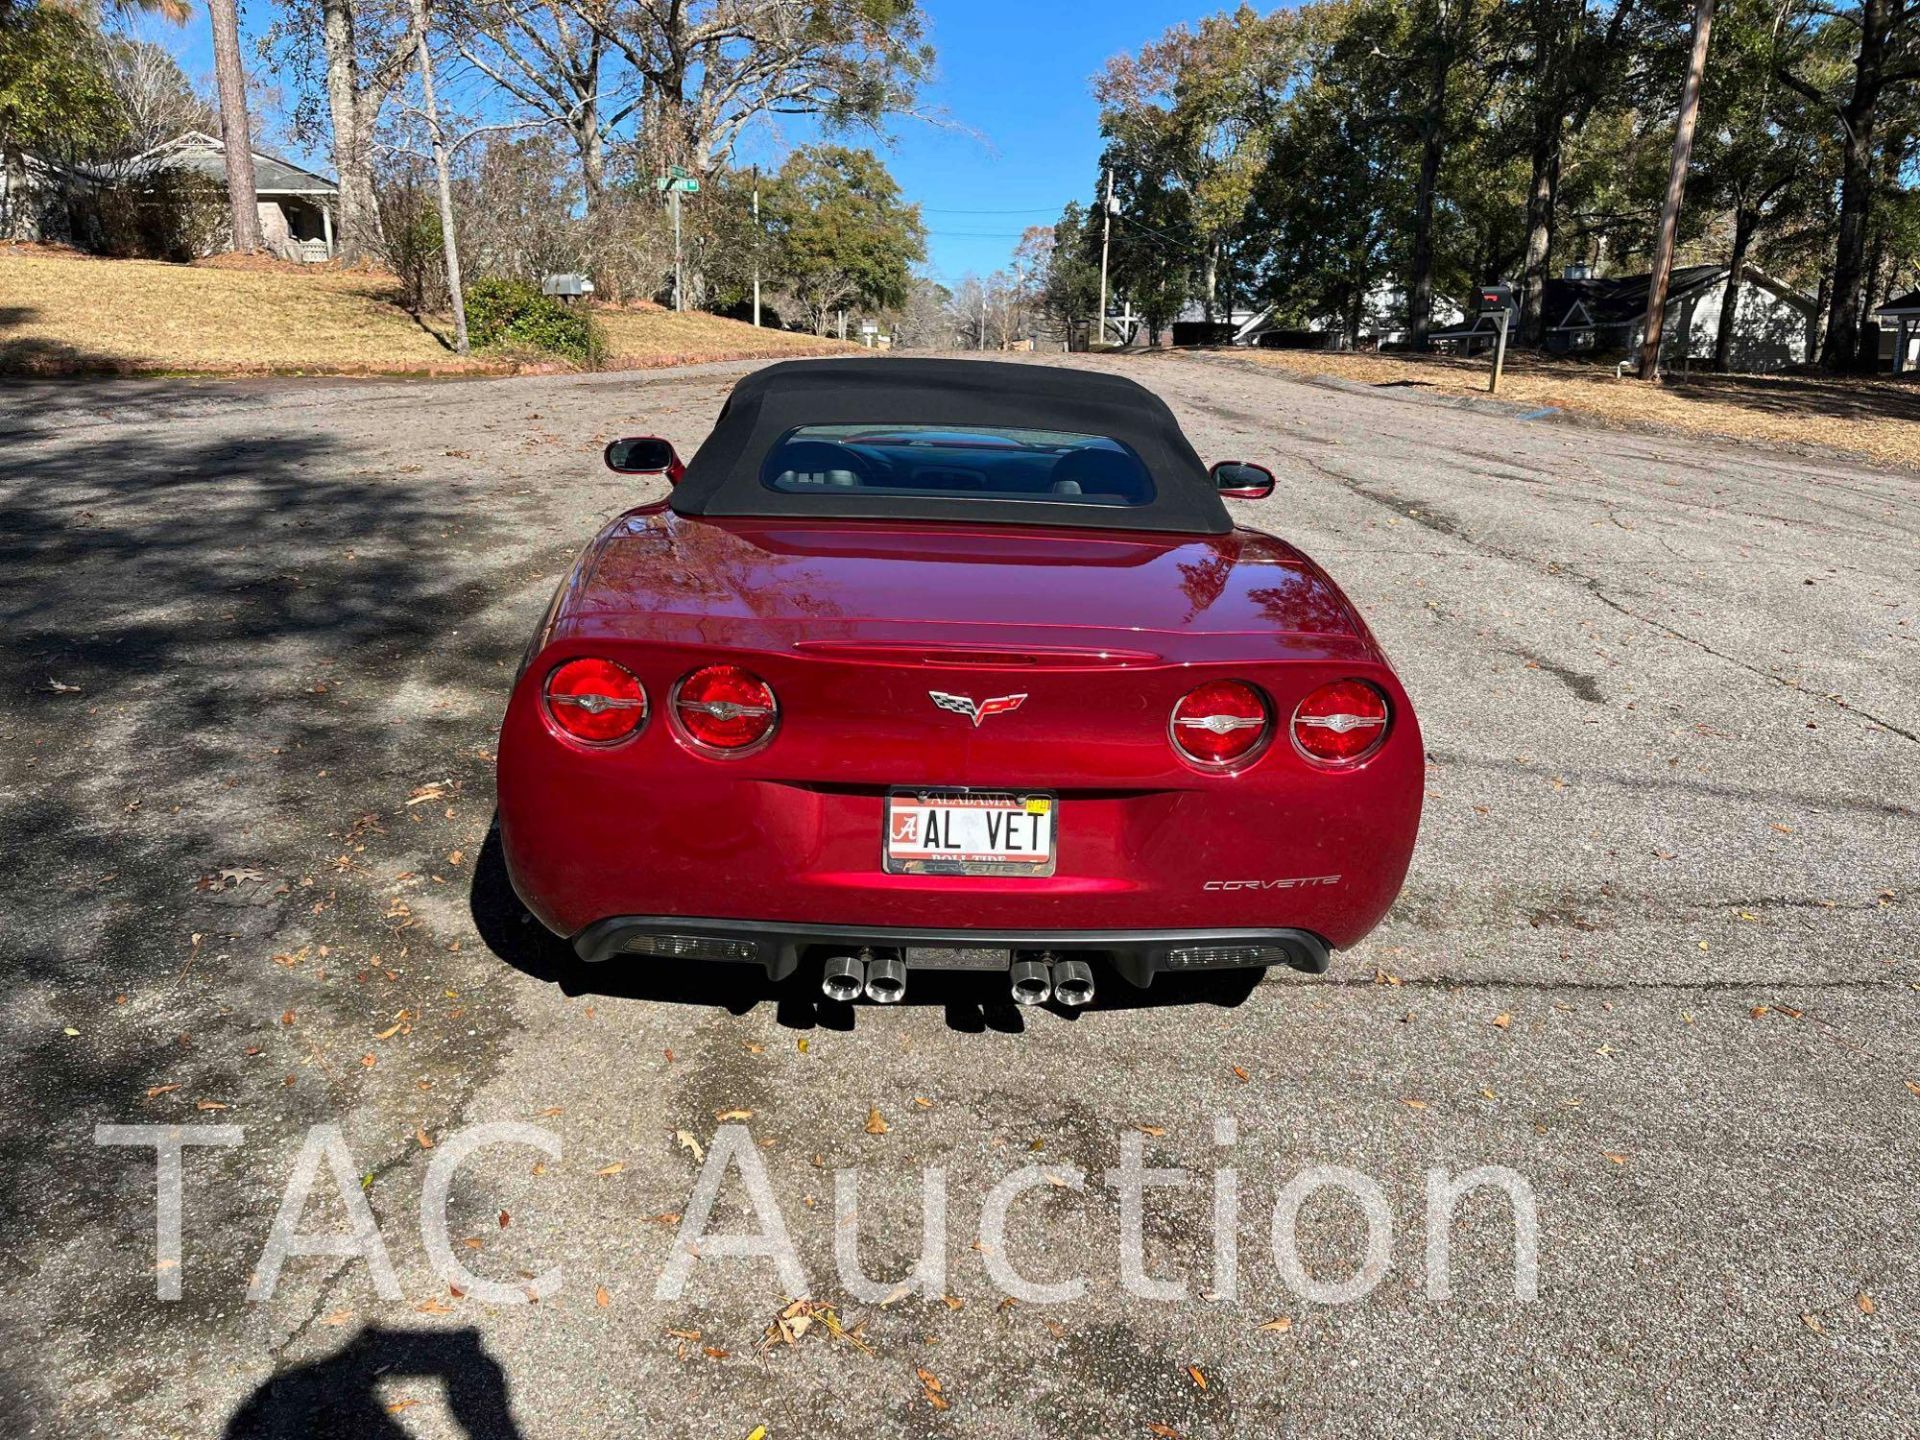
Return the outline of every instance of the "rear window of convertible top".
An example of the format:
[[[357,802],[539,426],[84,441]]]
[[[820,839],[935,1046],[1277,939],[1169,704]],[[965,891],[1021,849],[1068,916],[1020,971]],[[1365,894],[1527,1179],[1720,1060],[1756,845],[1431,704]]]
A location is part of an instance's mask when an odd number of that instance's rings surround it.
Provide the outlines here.
[[[857,492],[865,496],[936,497],[1076,505],[1138,507],[1154,502],[1154,481],[1136,452],[1120,442],[1105,436],[1020,428],[869,423],[802,426],[786,433],[770,451],[760,473],[765,487],[783,494],[818,495],[827,500]]]

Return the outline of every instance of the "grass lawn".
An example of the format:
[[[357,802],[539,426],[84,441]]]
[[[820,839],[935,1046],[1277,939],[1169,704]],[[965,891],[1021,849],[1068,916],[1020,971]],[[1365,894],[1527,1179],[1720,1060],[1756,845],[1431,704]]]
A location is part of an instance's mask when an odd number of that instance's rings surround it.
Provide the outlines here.
[[[513,360],[490,356],[458,357],[441,338],[452,329],[448,320],[417,321],[401,307],[396,283],[388,276],[278,263],[180,265],[88,257],[38,246],[0,246],[0,374],[155,373],[496,374],[516,368]],[[829,353],[850,347],[797,333],[766,330],[712,316],[646,309],[603,312],[614,368],[635,368],[710,360]]]
[[[1615,378],[1611,366],[1510,355],[1497,398],[1518,403],[1554,407],[1610,423],[1640,425],[1775,444],[1819,446],[1856,453],[1884,463],[1920,469],[1920,383],[1905,379],[1803,375],[1721,375],[1700,371],[1654,384]],[[1328,375],[1375,386],[1405,387],[1438,394],[1485,394],[1490,365],[1488,360],[1273,350],[1233,351],[1236,358],[1310,375]]]

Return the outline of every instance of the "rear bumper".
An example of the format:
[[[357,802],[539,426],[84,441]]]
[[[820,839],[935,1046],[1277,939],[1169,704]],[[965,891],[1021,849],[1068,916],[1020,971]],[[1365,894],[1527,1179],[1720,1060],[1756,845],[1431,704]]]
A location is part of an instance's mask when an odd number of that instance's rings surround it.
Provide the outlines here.
[[[1324,974],[1331,960],[1327,941],[1312,932],[1296,928],[1216,930],[980,930],[806,925],[784,922],[677,917],[615,916],[590,924],[570,941],[581,960],[595,964],[621,957],[681,956],[762,965],[769,979],[779,982],[797,972],[808,950],[851,954],[865,948],[903,952],[909,968],[994,970],[1006,968],[990,959],[917,965],[913,950],[984,950],[1005,952],[1009,959],[1020,953],[1051,952],[1054,957],[1105,961],[1123,978],[1140,987],[1149,986],[1155,973],[1284,964],[1311,974]],[[722,942],[705,947],[688,941]]]

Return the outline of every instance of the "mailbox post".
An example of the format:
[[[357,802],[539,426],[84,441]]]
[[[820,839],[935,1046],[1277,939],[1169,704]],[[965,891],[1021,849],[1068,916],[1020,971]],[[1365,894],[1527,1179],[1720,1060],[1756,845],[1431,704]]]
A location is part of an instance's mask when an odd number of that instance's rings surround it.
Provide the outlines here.
[[[1496,339],[1492,369],[1489,384],[1489,394],[1497,393],[1503,370],[1511,316],[1511,285],[1503,283],[1481,287],[1480,300],[1483,309],[1492,308],[1496,314]]]

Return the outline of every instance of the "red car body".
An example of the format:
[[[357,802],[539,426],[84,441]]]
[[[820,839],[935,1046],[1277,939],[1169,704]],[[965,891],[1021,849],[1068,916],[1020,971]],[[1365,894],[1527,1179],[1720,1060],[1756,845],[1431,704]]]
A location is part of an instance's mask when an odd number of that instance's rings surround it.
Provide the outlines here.
[[[757,961],[777,979],[828,953],[915,955],[950,947],[1106,961],[1138,985],[1163,969],[1283,962],[1316,971],[1379,923],[1400,889],[1418,827],[1425,757],[1412,706],[1380,646],[1330,577],[1287,542],[1246,528],[1195,536],[1040,525],[679,514],[660,502],[621,515],[590,544],[558,591],[511,694],[498,749],[499,817],[506,867],[525,906],[590,960],[649,952]],[[1053,874],[890,874],[881,861],[888,794],[902,786],[1057,796]],[[750,754],[707,754],[664,711],[683,678],[715,663],[749,669],[777,695],[777,726]],[[1192,764],[1174,745],[1169,719],[1183,696],[1214,679],[1241,681],[1267,697],[1273,734],[1248,763],[1223,773]],[[581,657],[616,661],[644,686],[648,709],[635,734],[613,747],[579,742],[559,726],[542,687],[559,666]],[[1356,678],[1375,688],[1389,707],[1384,737],[1362,763],[1329,767],[1290,743],[1286,717],[1319,686]]]

